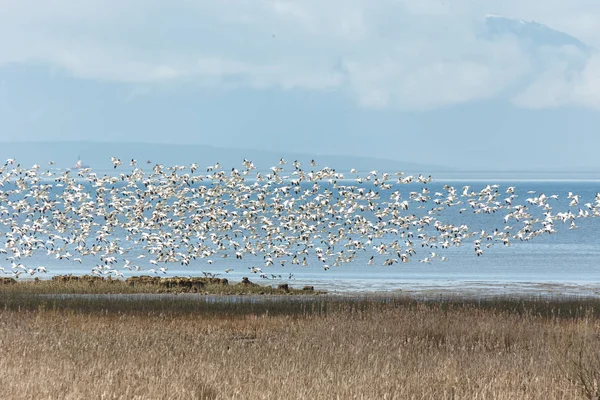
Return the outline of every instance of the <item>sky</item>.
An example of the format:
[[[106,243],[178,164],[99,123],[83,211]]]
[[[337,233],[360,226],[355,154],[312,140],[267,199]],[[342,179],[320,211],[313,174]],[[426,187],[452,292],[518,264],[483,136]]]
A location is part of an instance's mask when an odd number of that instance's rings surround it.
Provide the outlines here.
[[[488,0],[381,0],[375,1],[343,0],[167,0],[47,0],[3,0],[0,4],[0,141],[97,141],[202,144],[224,147],[367,156],[472,169],[599,168],[600,80],[600,3],[594,0]],[[508,33],[491,37],[486,33],[486,14],[537,22],[581,40],[590,50],[550,43]]]

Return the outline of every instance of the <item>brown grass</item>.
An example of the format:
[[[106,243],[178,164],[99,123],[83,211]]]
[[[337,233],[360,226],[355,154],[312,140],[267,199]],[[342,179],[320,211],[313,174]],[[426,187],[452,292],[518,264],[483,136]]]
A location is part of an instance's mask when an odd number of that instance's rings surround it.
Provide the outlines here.
[[[278,295],[282,294],[289,295],[320,294],[312,286],[296,287],[286,284],[272,285],[258,284],[245,278],[240,282],[230,282],[226,279],[214,278],[201,278],[197,277],[191,278],[173,277],[165,278],[153,276],[135,276],[124,280],[85,275],[81,276],[69,275],[63,275],[44,280],[17,280],[10,278],[0,278],[0,293],[28,293],[32,294],[53,293],[71,294],[75,293],[86,294],[107,294],[170,293],[176,294],[181,293],[213,294],[226,295],[236,295],[257,294]]]
[[[188,298],[164,301],[135,301],[119,299],[79,299],[43,298],[30,296],[0,298],[4,306],[0,314],[0,368],[3,377],[0,389],[1,399],[195,399],[557,399],[598,398],[600,326],[600,302],[593,300],[564,300],[558,301],[494,299],[482,301],[451,300],[427,302],[404,298],[362,299],[334,299],[329,297],[301,300],[285,298],[276,302],[209,304]]]

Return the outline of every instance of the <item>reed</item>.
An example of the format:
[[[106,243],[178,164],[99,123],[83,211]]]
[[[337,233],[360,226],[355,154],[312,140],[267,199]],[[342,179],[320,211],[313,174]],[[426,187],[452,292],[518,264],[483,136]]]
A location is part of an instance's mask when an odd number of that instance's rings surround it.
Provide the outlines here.
[[[592,299],[508,299],[465,300],[458,298],[427,300],[404,297],[280,297],[278,301],[213,302],[197,301],[201,296],[172,296],[159,300],[108,296],[77,298],[32,295],[17,297],[0,297],[0,367],[3,372],[0,398],[37,399],[52,398],[169,399],[329,399],[333,398],[398,399],[597,399],[600,364],[600,301]]]

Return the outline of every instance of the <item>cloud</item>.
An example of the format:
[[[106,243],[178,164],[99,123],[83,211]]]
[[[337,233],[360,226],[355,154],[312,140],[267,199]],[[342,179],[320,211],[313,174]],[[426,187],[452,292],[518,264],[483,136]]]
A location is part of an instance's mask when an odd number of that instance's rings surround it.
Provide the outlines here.
[[[568,47],[544,49],[541,64],[532,78],[524,88],[515,96],[511,100],[516,106],[534,109],[554,108],[571,105],[595,109],[600,109],[600,74],[600,53],[585,54],[576,48]]]
[[[89,1],[61,0],[41,3],[33,0],[8,0],[0,4],[0,65],[12,63],[40,64],[63,69],[77,78],[133,84],[179,84],[228,88],[237,87],[335,91],[349,94],[361,107],[421,110],[442,107],[500,96],[530,78],[523,90],[512,97],[513,103],[521,107],[544,108],[569,104],[600,108],[600,94],[597,78],[598,60],[592,58],[572,76],[564,49],[550,50],[541,58],[509,36],[492,41],[481,36],[484,15],[488,12],[502,12],[515,17],[540,15],[539,21],[577,30],[584,40],[600,33],[589,11],[600,7],[593,1],[576,0],[570,8],[553,0],[558,11],[536,5],[534,1],[494,1],[484,6],[474,0],[371,1],[349,0],[320,1],[264,0],[175,0],[168,2],[155,0]]]
[[[572,95],[573,101],[581,105],[596,109],[600,109],[600,55],[596,54],[589,60],[580,76],[580,78],[576,85],[574,85]]]

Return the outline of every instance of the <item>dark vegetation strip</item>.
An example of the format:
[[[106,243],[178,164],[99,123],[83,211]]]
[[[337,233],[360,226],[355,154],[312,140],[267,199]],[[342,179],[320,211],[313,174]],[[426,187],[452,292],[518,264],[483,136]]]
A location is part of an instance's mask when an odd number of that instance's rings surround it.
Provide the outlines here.
[[[45,311],[77,313],[131,314],[162,315],[166,314],[179,315],[191,314],[272,316],[277,315],[304,316],[313,315],[324,316],[336,314],[361,314],[378,311],[393,310],[403,311],[428,309],[444,315],[451,312],[479,310],[496,314],[559,320],[588,318],[593,319],[600,319],[600,300],[585,298],[559,299],[537,298],[515,298],[501,297],[478,300],[474,299],[448,298],[434,300],[403,296],[357,296],[353,297],[325,295],[313,296],[213,296],[189,295],[89,295],[39,294],[8,292],[0,292],[0,307],[12,311]]]

